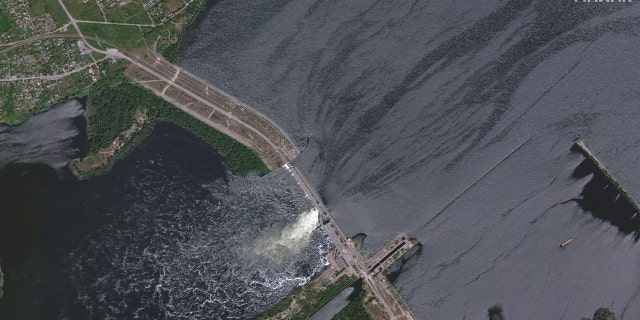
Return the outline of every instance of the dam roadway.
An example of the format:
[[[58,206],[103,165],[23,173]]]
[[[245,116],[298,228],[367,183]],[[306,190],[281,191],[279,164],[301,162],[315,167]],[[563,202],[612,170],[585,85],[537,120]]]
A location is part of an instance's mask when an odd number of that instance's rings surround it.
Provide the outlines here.
[[[415,319],[410,311],[385,276],[369,270],[367,261],[358,251],[352,242],[346,237],[330,215],[321,198],[300,170],[289,162],[300,154],[296,147],[281,129],[264,116],[230,96],[165,60],[152,51],[144,58],[133,54],[110,50],[108,55],[128,60],[134,67],[128,74],[135,81],[152,90],[158,95],[212,127],[225,133],[256,151],[271,170],[283,166],[287,168],[318,211],[321,224],[334,245],[341,253],[348,268],[367,283],[385,313],[389,319]],[[328,223],[321,223],[326,218]]]
[[[135,67],[129,71],[129,76],[137,82],[153,91],[158,95],[216,129],[226,133],[257,152],[270,169],[284,166],[290,171],[298,184],[317,209],[321,223],[336,248],[341,252],[346,264],[354,274],[364,279],[389,319],[413,319],[413,316],[393,287],[384,276],[369,270],[367,261],[358,251],[350,240],[346,237],[330,215],[320,196],[301,171],[289,162],[299,155],[299,151],[284,132],[266,117],[228,95],[169,62],[150,50],[145,58],[133,54],[110,50],[109,55],[128,60]],[[322,223],[323,218],[328,219],[327,223]],[[223,115],[224,121],[220,120]]]
[[[73,26],[80,37],[90,49],[111,58],[123,59],[131,63],[126,75],[164,99],[208,125],[228,135],[257,152],[269,169],[284,167],[291,172],[297,183],[303,190],[318,211],[320,223],[336,248],[341,254],[347,266],[352,273],[364,279],[383,311],[389,319],[414,319],[413,315],[388,280],[375,269],[370,270],[369,266],[380,263],[368,261],[358,252],[352,241],[345,236],[328,212],[320,196],[299,169],[289,162],[299,155],[299,151],[289,137],[278,126],[265,116],[215,87],[164,59],[153,49],[149,48],[145,51],[134,53],[116,49],[99,50],[89,44],[76,24],[77,20],[71,15],[62,1],[58,0]]]
[[[377,299],[381,307],[389,319],[414,319],[413,315],[385,276],[369,270],[367,261],[358,251],[350,240],[346,237],[330,215],[320,196],[301,171],[289,162],[299,155],[299,151],[284,132],[267,118],[237,100],[169,62],[150,50],[144,58],[133,54],[110,50],[110,55],[128,60],[136,68],[130,69],[129,76],[137,82],[153,91],[158,95],[216,129],[226,133],[257,152],[270,169],[283,166],[289,170],[298,184],[317,209],[321,223],[333,244],[341,253],[349,269],[356,275],[364,279]],[[322,223],[323,218],[328,219],[327,223]],[[221,116],[225,116],[224,121],[219,121]]]

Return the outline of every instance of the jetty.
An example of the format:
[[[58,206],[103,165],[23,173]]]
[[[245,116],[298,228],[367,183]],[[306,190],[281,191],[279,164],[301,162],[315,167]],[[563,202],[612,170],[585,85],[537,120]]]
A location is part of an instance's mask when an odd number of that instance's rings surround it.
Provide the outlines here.
[[[629,204],[633,207],[636,212],[640,213],[640,208],[635,200],[629,193],[606,168],[602,162],[590,151],[583,140],[578,139],[573,145],[572,149],[580,152],[595,165],[602,174],[608,179],[611,184]]]

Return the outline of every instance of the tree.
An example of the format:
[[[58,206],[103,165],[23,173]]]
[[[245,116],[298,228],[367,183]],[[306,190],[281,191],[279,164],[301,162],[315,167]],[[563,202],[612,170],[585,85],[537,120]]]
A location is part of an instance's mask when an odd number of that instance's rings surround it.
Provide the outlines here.
[[[613,312],[612,312],[607,308],[600,308],[594,313],[593,320],[615,320],[615,316]]]

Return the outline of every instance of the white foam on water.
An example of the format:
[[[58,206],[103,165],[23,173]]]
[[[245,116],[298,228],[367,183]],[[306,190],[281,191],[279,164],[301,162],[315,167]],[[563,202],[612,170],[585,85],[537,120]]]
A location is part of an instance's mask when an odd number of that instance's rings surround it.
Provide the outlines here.
[[[309,210],[304,212],[291,224],[287,225],[281,230],[268,229],[254,242],[250,251],[253,255],[269,259],[275,261],[281,261],[287,256],[298,254],[304,249],[309,242],[313,231],[318,227],[318,211],[314,207]]]

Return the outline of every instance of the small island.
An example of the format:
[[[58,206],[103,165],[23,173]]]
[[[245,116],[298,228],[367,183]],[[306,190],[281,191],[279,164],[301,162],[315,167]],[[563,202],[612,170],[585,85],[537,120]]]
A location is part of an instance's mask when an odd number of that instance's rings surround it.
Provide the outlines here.
[[[602,308],[597,309],[592,319],[586,317],[581,319],[582,320],[616,320],[615,314],[607,308],[602,307]]]

